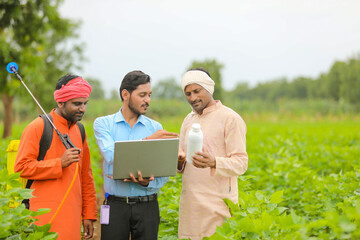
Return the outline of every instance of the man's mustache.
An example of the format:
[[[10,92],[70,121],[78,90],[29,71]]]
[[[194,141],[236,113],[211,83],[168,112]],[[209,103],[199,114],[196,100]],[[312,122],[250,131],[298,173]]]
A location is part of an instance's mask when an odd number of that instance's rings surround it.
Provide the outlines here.
[[[201,100],[194,100],[196,101],[191,101],[191,105],[195,104],[196,103],[201,102]]]

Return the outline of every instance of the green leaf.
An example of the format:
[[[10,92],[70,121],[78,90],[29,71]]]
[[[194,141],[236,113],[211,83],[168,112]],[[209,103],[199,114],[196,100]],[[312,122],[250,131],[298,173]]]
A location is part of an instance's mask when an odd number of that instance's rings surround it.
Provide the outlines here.
[[[258,213],[259,212],[259,208],[257,207],[249,207],[248,209],[247,207],[247,212],[251,214]]]
[[[34,190],[26,189],[20,189],[18,192],[23,199],[29,199],[33,197],[32,193],[30,193]]]
[[[17,180],[11,180],[9,181],[8,182],[9,186],[14,187],[21,187],[22,184]]]
[[[285,207],[278,207],[277,210],[278,210],[278,214],[280,215],[286,211],[287,210],[289,209]]]
[[[301,224],[302,220],[303,219],[294,212],[296,211],[292,211],[290,215],[291,215],[291,219],[292,218],[294,223],[297,224]]]
[[[275,203],[270,203],[267,205],[270,211],[274,210],[277,206],[277,204]]]
[[[349,222],[340,222],[340,224],[339,225],[344,232],[353,232],[357,227],[357,225],[353,223]]]
[[[30,224],[25,230],[24,228],[24,232],[27,233],[31,233],[35,231],[36,225],[34,224]]]
[[[42,226],[37,226],[37,230],[42,232],[46,232],[50,231],[51,227],[51,224],[46,224]]]
[[[317,220],[316,220],[312,222],[311,221],[308,225],[309,228],[319,228],[323,227],[327,225],[328,221],[324,219],[319,219]]]
[[[10,236],[5,239],[7,240],[22,240],[21,235],[22,234],[16,234],[11,236]]]
[[[246,217],[241,220],[240,219],[239,225],[241,230],[243,230],[245,232],[249,232],[253,231],[253,221],[248,217]]]
[[[258,200],[261,201],[264,199],[264,196],[261,192],[257,191],[255,195]]]
[[[44,239],[41,240],[52,240],[57,239],[58,235],[57,233],[51,233],[49,234],[42,238]]]
[[[39,208],[41,209],[37,209],[39,210],[35,212],[36,211],[33,211],[31,212],[31,216],[35,217],[36,216],[42,215],[51,211],[51,209],[43,208]]]
[[[272,217],[273,216],[270,216],[265,210],[263,213],[262,211],[261,221],[262,227],[263,225],[263,230],[269,230],[271,225],[272,225],[274,221]]]
[[[8,205],[9,203],[9,199],[7,198],[0,198],[0,206]]]
[[[13,173],[8,176],[8,179],[11,180],[18,180],[20,176],[20,172],[16,173]]]
[[[238,205],[232,202],[231,200],[227,199],[223,199],[223,200],[228,207],[229,207],[231,215],[233,216],[234,215],[240,210]]]
[[[279,191],[278,191],[272,194],[271,197],[270,201],[271,203],[275,203],[277,204],[283,201],[282,197],[283,195],[283,190]]]

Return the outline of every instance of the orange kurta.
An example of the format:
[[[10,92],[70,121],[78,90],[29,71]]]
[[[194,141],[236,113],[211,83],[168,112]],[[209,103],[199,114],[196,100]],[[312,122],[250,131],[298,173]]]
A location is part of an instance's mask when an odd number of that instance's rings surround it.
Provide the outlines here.
[[[34,197],[30,199],[30,210],[35,211],[40,208],[48,208],[52,210],[49,213],[35,217],[40,220],[35,222],[38,225],[43,225],[48,223],[54,214],[63,198],[73,178],[76,167],[75,163],[63,169],[61,165],[61,157],[66,149],[54,129],[51,145],[45,156],[44,160],[37,161],[40,140],[44,129],[44,122],[42,118],[37,118],[28,125],[23,132],[20,142],[19,148],[15,165],[15,172],[21,172],[21,177],[34,180],[31,189],[34,189],[33,193]],[[67,120],[58,115],[52,110],[50,114],[57,129],[63,134],[67,133],[74,144],[81,149],[79,165],[79,171],[73,186],[64,204],[52,224],[51,231],[59,233],[58,239],[71,240],[76,240],[81,239],[81,219],[97,219],[97,208],[95,187],[90,162],[90,154],[86,138],[83,144],[79,128],[74,122],[69,129]]]
[[[190,113],[184,120],[181,128],[180,137],[180,151],[186,152],[187,146],[187,137],[193,123],[200,123],[203,134],[203,151],[216,157],[216,169],[210,170],[210,168],[196,168],[192,164],[186,163],[183,173],[182,180],[182,187],[179,210],[179,230],[178,235],[180,239],[202,239],[203,237],[210,236],[216,231],[216,227],[221,225],[230,214],[229,209],[222,199],[227,198],[234,202],[238,203],[238,191],[237,178],[247,170],[248,162],[248,157],[246,151],[246,127],[245,123],[239,115],[229,108],[222,105],[218,100],[215,105],[205,108],[201,115],[194,112]]]

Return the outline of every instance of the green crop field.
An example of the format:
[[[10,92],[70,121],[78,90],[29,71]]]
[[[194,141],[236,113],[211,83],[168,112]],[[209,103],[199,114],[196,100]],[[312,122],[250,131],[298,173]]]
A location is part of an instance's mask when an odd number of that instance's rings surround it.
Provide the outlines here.
[[[229,202],[233,216],[209,239],[360,239],[360,189],[359,185],[360,175],[360,126],[356,120],[296,120],[247,122],[248,131],[247,136],[247,150],[249,157],[249,168],[244,176],[239,177],[239,207]],[[181,177],[177,176],[161,192],[160,201],[162,212],[161,238],[166,239],[176,239],[179,194],[180,194]]]
[[[305,117],[281,119],[269,117],[265,119],[254,118],[247,120],[247,150],[249,157],[249,167],[247,172],[238,179],[239,187],[239,205],[225,200],[231,209],[232,217],[225,222],[210,239],[360,239],[360,126],[358,117],[344,118],[338,117],[330,118],[317,118]],[[33,228],[29,230],[27,216],[32,215],[20,207],[12,209],[8,206],[9,199],[18,197],[18,201],[29,193],[25,190],[6,190],[6,184],[17,186],[12,176],[8,176],[4,170],[6,162],[5,151],[10,139],[1,141],[0,174],[0,240],[12,236],[24,236],[28,234],[44,234],[50,239],[55,236],[45,233],[46,229]],[[170,180],[160,192],[159,202],[161,210],[161,222],[159,234],[159,239],[177,239],[178,207],[181,188],[181,175]],[[90,121],[86,126],[92,157],[92,164],[98,193],[102,187],[101,164],[101,157],[97,148],[92,129],[92,125]],[[159,119],[167,130],[179,132],[182,118],[172,118],[167,120]],[[19,138],[25,123],[14,127],[13,139]],[[97,195],[102,200],[104,196]]]

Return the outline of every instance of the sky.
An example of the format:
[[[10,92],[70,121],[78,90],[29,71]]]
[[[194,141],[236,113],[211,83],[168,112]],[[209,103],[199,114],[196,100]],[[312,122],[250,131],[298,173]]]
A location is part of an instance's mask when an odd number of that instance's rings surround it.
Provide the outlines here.
[[[327,72],[335,61],[343,61],[360,54],[360,0],[354,0],[175,0],[65,0],[60,7],[61,16],[82,21],[79,31],[80,39],[84,44],[84,55],[88,60],[82,64],[83,70],[76,72],[84,77],[92,77],[100,80],[107,94],[113,89],[118,89],[125,74],[133,70],[141,70],[152,77],[153,85],[162,80],[175,78],[180,85],[182,75],[194,60],[201,61],[208,59],[215,59],[225,66],[222,70],[222,84],[225,89],[231,90],[240,82],[247,82],[252,88],[258,83],[285,77],[291,80],[300,76],[316,78],[322,73]]]

